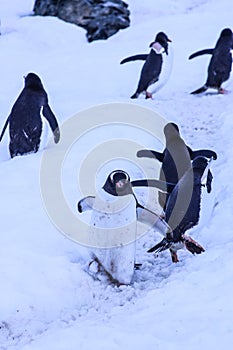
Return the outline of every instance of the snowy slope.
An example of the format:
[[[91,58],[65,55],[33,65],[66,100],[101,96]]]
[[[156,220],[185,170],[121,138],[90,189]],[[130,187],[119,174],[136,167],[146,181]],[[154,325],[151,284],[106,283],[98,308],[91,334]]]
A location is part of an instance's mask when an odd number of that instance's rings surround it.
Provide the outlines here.
[[[218,153],[218,159],[213,165],[214,183],[211,198],[211,213],[207,218],[204,226],[197,228],[193,235],[206,249],[205,253],[194,257],[184,251],[179,253],[180,263],[172,264],[169,254],[165,252],[156,258],[145,251],[153,244],[155,237],[148,235],[137,242],[137,259],[144,265],[136,273],[132,285],[118,287],[103,281],[94,280],[86,271],[89,260],[86,248],[73,242],[60,233],[50,220],[45,210],[41,196],[40,175],[43,152],[10,160],[8,150],[8,133],[1,143],[0,162],[1,224],[0,247],[0,349],[34,350],[113,349],[139,349],[153,347],[159,350],[222,348],[229,349],[233,335],[232,316],[233,262],[232,217],[233,203],[232,199],[233,185],[231,180],[232,172],[233,88],[232,79],[225,85],[230,94],[222,95],[191,96],[189,92],[201,86],[205,81],[209,56],[204,56],[188,62],[188,55],[202,48],[213,47],[222,28],[231,27],[233,6],[229,0],[218,2],[211,0],[155,1],[128,0],[131,11],[132,26],[105,41],[86,43],[85,30],[51,17],[43,18],[30,16],[34,0],[13,0],[9,2],[1,0],[0,5],[1,30],[0,45],[0,122],[2,127],[23,85],[23,76],[32,71],[39,75],[49,95],[50,105],[61,124],[78,112],[90,107],[104,103],[119,102],[150,108],[168,120],[179,124],[183,138],[193,148],[212,148]],[[157,32],[163,30],[172,38],[173,66],[172,73],[166,85],[149,101],[142,98],[135,101],[129,99],[137,84],[141,63],[137,62],[120,66],[121,59],[132,54],[148,52],[148,46]],[[74,214],[76,202],[80,199],[76,181],[79,151],[82,155],[97,142],[113,137],[133,138],[131,128],[125,130],[120,129],[101,129],[99,134],[91,134],[71,152],[72,163],[65,166],[64,183],[66,197]],[[129,169],[133,179],[140,176],[138,168],[120,160],[113,165]],[[138,131],[134,136],[147,147],[153,147],[153,140]]]

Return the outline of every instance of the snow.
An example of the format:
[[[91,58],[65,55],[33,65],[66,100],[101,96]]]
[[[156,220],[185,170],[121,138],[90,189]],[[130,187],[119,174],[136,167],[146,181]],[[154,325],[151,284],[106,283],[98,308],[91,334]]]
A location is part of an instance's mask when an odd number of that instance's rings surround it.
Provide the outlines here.
[[[0,349],[34,350],[99,349],[142,349],[151,347],[163,350],[221,348],[228,349],[233,337],[232,314],[233,310],[232,293],[233,285],[232,194],[233,190],[231,165],[233,119],[232,96],[232,79],[225,84],[230,93],[223,95],[190,96],[189,92],[201,86],[205,81],[209,55],[189,61],[188,56],[199,49],[213,47],[222,29],[231,26],[233,5],[227,0],[219,2],[212,0],[152,1],[128,0],[131,12],[131,26],[105,41],[87,43],[83,29],[51,17],[31,17],[34,1],[30,0],[0,1],[1,34],[0,67],[0,120],[2,128],[13,104],[23,87],[23,76],[30,72],[35,72],[40,76],[49,96],[50,105],[61,125],[79,112],[85,117],[85,108],[116,102],[146,108],[158,113],[166,120],[178,123],[184,140],[194,149],[207,148],[214,149],[219,156],[212,166],[214,177],[211,209],[204,225],[196,228],[192,236],[207,250],[199,256],[192,256],[186,251],[179,251],[180,263],[173,264],[167,251],[156,257],[145,252],[157,239],[150,233],[137,241],[137,262],[142,263],[142,268],[136,271],[132,285],[119,287],[109,283],[106,279],[96,280],[87,273],[89,258],[87,247],[70,240],[57,229],[47,214],[41,194],[41,167],[44,155],[42,150],[36,154],[10,159],[8,149],[9,136],[7,132],[1,142],[0,162],[1,223],[0,248]],[[124,128],[121,124],[96,128],[82,135],[78,143],[71,145],[64,163],[63,175],[64,195],[71,210],[77,218],[76,203],[82,197],[77,184],[77,176],[80,164],[97,144],[101,149],[101,142],[122,139],[127,146],[127,140],[156,149],[163,148],[144,130],[137,130],[131,125]],[[148,46],[157,32],[164,30],[172,40],[171,47],[174,54],[172,73],[166,85],[154,95],[154,100],[146,100],[142,97],[135,101],[129,99],[136,87],[142,63],[136,62],[120,65],[122,59],[132,54],[149,52]],[[98,171],[96,186],[104,182],[106,173],[112,167],[122,167],[130,173],[132,180],[143,176],[142,169],[150,170],[157,166],[156,162],[137,163],[115,158],[113,163],[95,164]],[[43,146],[51,151],[59,149],[60,145],[48,144],[45,132]],[[94,195],[92,186],[87,194]]]

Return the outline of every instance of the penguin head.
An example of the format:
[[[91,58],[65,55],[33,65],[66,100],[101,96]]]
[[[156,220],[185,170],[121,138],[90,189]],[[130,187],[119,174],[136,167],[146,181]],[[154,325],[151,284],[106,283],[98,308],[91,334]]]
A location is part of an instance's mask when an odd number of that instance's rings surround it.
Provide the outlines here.
[[[230,47],[230,49],[233,49],[233,34],[231,29],[229,28],[224,28],[221,32],[220,36],[217,42],[216,46],[221,45],[222,45],[222,42],[227,42]]]
[[[166,54],[168,54],[168,42],[171,42],[171,38],[170,40],[167,35],[163,32],[159,32],[156,36],[154,42],[153,41],[150,45],[150,47],[153,47],[154,44],[159,43],[164,49]]]
[[[43,86],[41,81],[39,77],[39,76],[34,73],[29,73],[25,78],[24,76],[25,82],[25,87],[27,88],[36,89],[34,90],[40,89],[42,88],[43,90]]]
[[[222,30],[220,36],[221,37],[225,37],[227,36],[231,37],[232,35],[233,34],[231,29],[230,28],[226,28]]]
[[[114,171],[110,173],[103,187],[104,190],[110,194],[114,196],[123,196],[128,194],[132,194],[132,189],[129,176],[125,171],[121,170],[114,170]]]
[[[179,128],[177,124],[170,122],[172,123],[167,123],[164,128],[164,132],[166,139],[170,139],[176,137],[180,137],[179,130]]]

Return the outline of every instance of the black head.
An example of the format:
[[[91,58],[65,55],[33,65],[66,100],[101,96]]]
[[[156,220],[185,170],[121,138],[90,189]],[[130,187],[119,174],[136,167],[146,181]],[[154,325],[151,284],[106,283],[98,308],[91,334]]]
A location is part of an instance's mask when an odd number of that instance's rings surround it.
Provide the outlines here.
[[[180,136],[179,131],[179,126],[178,128],[177,124],[173,123],[169,123],[165,125],[164,130],[165,137],[168,138]]]
[[[151,43],[150,46],[151,47],[157,42],[163,47],[167,55],[168,53],[168,42],[171,42],[171,38],[170,40],[167,35],[163,32],[159,32],[156,36],[154,42]]]
[[[39,77],[34,73],[29,73],[25,78],[25,87],[35,89],[40,89],[42,88],[43,90],[43,86],[41,81]]]
[[[233,34],[231,29],[230,28],[227,28],[223,29],[220,35],[220,37],[232,37]]]
[[[125,171],[121,170],[116,170],[112,172],[111,172],[108,177],[103,187],[104,190],[108,193],[114,196],[123,196],[132,193],[132,190],[129,176]]]

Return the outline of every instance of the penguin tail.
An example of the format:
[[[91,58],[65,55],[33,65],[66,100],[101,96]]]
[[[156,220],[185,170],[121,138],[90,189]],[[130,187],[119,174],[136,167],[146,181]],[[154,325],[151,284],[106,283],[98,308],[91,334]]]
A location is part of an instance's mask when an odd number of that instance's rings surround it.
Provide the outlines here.
[[[183,243],[181,242],[173,243],[175,242],[169,241],[166,237],[156,245],[148,250],[147,252],[151,253],[152,252],[159,253],[168,249],[170,250],[171,258],[172,258],[172,262],[175,263],[179,262],[179,260],[177,254],[177,250],[182,248],[183,247]]]
[[[166,237],[164,238],[157,244],[148,250],[147,252],[150,253],[155,252],[153,253],[158,253],[171,248],[172,246],[172,241],[168,241],[168,240]]]
[[[133,99],[137,99],[139,95],[139,94],[140,93],[136,92],[129,98]]]
[[[186,249],[193,254],[200,254],[206,250],[196,241],[189,236],[183,235],[182,238],[183,241]]]
[[[199,94],[204,92],[209,88],[205,85],[200,88],[191,92],[191,94]]]

